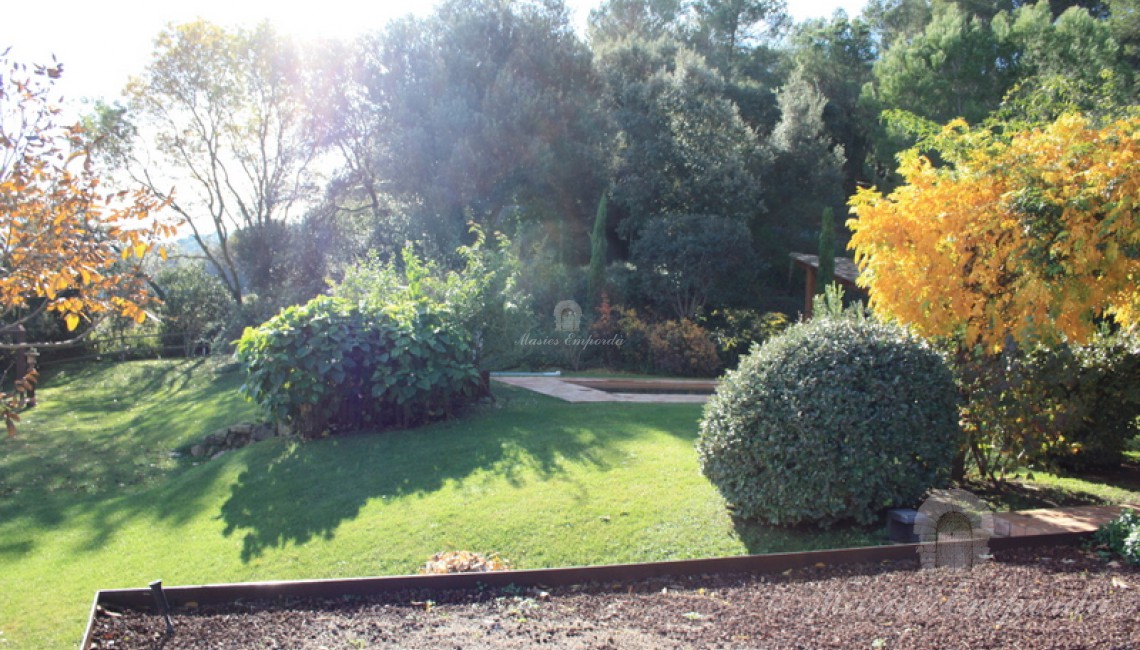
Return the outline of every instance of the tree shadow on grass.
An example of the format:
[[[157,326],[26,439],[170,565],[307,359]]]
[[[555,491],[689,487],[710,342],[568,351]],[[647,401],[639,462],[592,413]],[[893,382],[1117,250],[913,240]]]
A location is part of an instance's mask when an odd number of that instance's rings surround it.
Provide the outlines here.
[[[1116,467],[1090,469],[1082,472],[1071,472],[1060,474],[1064,477],[1079,478],[1130,491],[1140,492],[1140,461],[1126,460]]]
[[[20,558],[29,554],[34,547],[34,542],[31,540],[20,540],[22,541],[0,543],[0,558]]]
[[[754,520],[749,520],[733,517],[734,529],[750,554],[761,554],[874,546],[889,543],[884,524],[863,526],[853,523],[841,523],[827,529],[812,525],[803,525],[792,527],[776,526]]]
[[[1012,479],[996,485],[988,481],[973,480],[965,483],[964,488],[981,499],[997,512],[1092,505],[1107,505],[1112,502],[1101,496],[1072,487],[1046,485]],[[1096,479],[1096,482],[1110,484],[1107,480]]]
[[[219,463],[212,463],[201,467],[195,467],[165,482],[155,484],[127,494],[112,496],[93,497],[88,504],[74,507],[78,516],[90,516],[91,522],[81,544],[77,545],[76,550],[82,552],[93,552],[103,549],[109,542],[112,536],[133,520],[146,518],[161,526],[180,527],[209,508],[212,503],[211,486],[219,480],[225,466]]]
[[[64,489],[53,491],[39,491],[31,495],[18,494],[0,499],[0,522],[20,522],[16,530],[38,531],[43,534],[74,521],[82,520],[84,533],[72,548],[78,553],[98,551],[107,545],[114,534],[130,522],[142,518],[163,526],[181,526],[209,508],[211,503],[211,488],[220,478],[224,466],[217,462],[181,472],[162,482],[157,482],[121,492],[107,491],[84,493]],[[21,549],[24,542],[12,542],[8,539],[0,539],[0,560]]]
[[[678,429],[678,435],[695,436],[695,426],[676,427],[677,414],[659,409],[589,409],[543,402],[550,407],[513,409],[414,430],[374,433],[299,443],[276,454],[259,454],[248,459],[248,468],[240,475],[221,511],[225,535],[244,534],[241,557],[246,563],[272,548],[304,544],[315,538],[331,539],[341,524],[356,518],[368,500],[432,494],[447,485],[461,485],[482,469],[518,488],[530,480],[543,481],[565,477],[569,465],[588,466],[605,472],[620,464],[619,443],[639,434],[642,425],[667,430]],[[691,419],[695,412],[682,415],[681,422]]]
[[[136,517],[150,517],[165,524],[181,524],[208,508],[210,487],[220,475],[219,466],[191,467],[190,459],[171,460],[171,451],[220,427],[248,418],[253,411],[235,391],[241,376],[213,378],[209,364],[199,359],[176,362],[134,362],[110,365],[90,364],[55,367],[41,404],[28,414],[14,438],[0,440],[0,521],[24,521],[32,528],[49,530],[80,517],[92,520],[91,533],[79,546],[78,551],[101,548],[119,525]]]

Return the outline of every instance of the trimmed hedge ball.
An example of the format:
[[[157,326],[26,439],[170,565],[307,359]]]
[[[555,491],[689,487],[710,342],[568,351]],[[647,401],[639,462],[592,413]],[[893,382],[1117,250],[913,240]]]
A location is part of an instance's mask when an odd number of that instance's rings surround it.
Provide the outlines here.
[[[962,436],[958,423],[958,395],[950,368],[932,347],[897,326],[849,317],[833,317],[797,324],[744,357],[736,370],[728,372],[705,408],[697,447],[702,471],[719,490],[738,517],[782,525],[815,523],[825,527],[848,518],[864,524],[874,522],[885,507],[916,505],[928,489],[945,485]]]

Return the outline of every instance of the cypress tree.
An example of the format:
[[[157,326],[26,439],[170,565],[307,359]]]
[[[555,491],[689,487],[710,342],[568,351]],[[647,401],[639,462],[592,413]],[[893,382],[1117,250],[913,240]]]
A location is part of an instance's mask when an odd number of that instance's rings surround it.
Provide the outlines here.
[[[589,298],[596,306],[600,301],[600,295],[605,283],[605,276],[607,249],[606,229],[607,225],[607,202],[608,192],[603,191],[598,207],[594,226],[591,236],[591,255],[588,278],[588,290]]]
[[[835,239],[833,219],[833,211],[831,207],[825,207],[822,212],[821,227],[818,249],[819,261],[819,270],[815,290],[816,294],[822,294],[827,286],[834,281],[835,259]]]

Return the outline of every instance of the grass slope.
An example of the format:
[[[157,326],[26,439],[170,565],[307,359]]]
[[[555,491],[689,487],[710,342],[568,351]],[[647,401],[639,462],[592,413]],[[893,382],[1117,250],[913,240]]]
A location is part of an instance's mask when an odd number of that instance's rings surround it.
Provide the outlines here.
[[[458,549],[499,553],[517,568],[643,561],[868,544],[882,541],[877,530],[783,531],[732,522],[714,488],[699,474],[694,449],[700,405],[568,404],[523,391],[496,389],[500,401],[458,420],[410,431],[343,437],[301,444],[276,438],[204,463],[169,455],[220,427],[256,417],[253,409],[236,394],[240,373],[217,374],[209,363],[155,361],[67,368],[44,378],[39,393],[41,405],[27,414],[16,439],[0,439],[0,648],[67,648],[76,644],[95,589],[141,586],[158,577],[170,584],[413,573],[435,551]]]

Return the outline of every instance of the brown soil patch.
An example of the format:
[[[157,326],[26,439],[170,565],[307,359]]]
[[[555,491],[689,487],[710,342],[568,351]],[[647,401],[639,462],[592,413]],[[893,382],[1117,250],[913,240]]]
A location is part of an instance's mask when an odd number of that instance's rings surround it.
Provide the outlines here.
[[[1112,563],[1074,547],[1053,547],[1000,552],[993,561],[971,570],[917,570],[917,562],[809,568],[780,575],[720,575],[553,589],[486,590],[481,592],[397,592],[380,598],[233,604],[225,607],[179,608],[174,614],[175,634],[166,639],[162,619],[152,613],[122,612],[97,617],[94,648],[199,649],[261,648],[320,649],[382,648],[437,649],[531,648],[664,650],[678,648],[851,648],[964,649],[1000,648],[1125,650],[1140,648],[1140,568]]]

